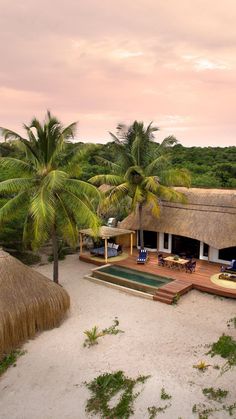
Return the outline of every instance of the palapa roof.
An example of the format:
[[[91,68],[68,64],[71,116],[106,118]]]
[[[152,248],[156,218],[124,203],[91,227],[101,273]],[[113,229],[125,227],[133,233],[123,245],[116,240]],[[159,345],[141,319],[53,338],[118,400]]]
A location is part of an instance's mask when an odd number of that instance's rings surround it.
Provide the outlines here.
[[[108,239],[112,237],[134,233],[134,231],[126,229],[111,227],[105,226],[101,226],[96,234],[95,234],[91,228],[87,229],[84,229],[80,230],[80,233],[90,236],[99,237],[103,239],[107,238]]]
[[[28,339],[34,337],[37,332],[59,326],[70,304],[70,299],[68,294],[63,288],[44,276],[40,273],[25,265],[4,251],[0,250],[0,359],[4,354],[9,352]]]
[[[189,204],[171,203],[166,201],[161,203],[161,213],[159,218],[155,218],[152,214],[150,208],[146,207],[143,210],[143,219],[142,226],[144,230],[169,233],[188,237],[202,241],[215,248],[219,249],[236,246],[236,190],[205,189],[195,188],[185,189],[187,188],[175,188],[179,191],[185,193]],[[121,228],[139,229],[138,213],[131,214],[120,223]]]

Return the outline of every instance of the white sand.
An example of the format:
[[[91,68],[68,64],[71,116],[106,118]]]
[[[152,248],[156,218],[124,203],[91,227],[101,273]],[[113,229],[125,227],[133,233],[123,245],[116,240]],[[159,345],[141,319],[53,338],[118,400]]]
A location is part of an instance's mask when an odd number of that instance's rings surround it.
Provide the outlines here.
[[[204,354],[207,350],[203,345],[216,341],[223,332],[236,337],[236,329],[227,330],[226,321],[236,315],[236,300],[225,299],[194,291],[181,298],[178,306],[170,306],[125,294],[113,289],[92,283],[82,278],[93,266],[78,261],[78,256],[70,256],[60,264],[60,281],[70,294],[72,303],[70,315],[58,329],[42,333],[35,339],[24,346],[28,353],[20,357],[15,368],[10,368],[0,379],[0,419],[86,419],[85,407],[89,392],[82,382],[92,379],[102,373],[122,369],[130,378],[141,374],[153,376],[144,384],[142,394],[136,399],[134,419],[148,418],[147,406],[162,406],[166,403],[160,400],[160,391],[163,386],[172,396],[172,406],[163,414],[157,415],[167,419],[181,419],[198,418],[192,412],[192,404],[206,401],[200,390],[205,387],[220,387],[231,391],[227,399],[228,405],[236,401],[236,368],[221,376],[217,370],[210,367],[204,374],[191,367],[202,359],[211,364],[223,365],[223,360],[217,356],[212,359]],[[84,336],[83,331],[96,325],[102,328],[110,326],[116,315],[120,321],[120,328],[126,332],[115,336],[107,336],[99,340],[99,344],[89,349],[83,347]],[[52,265],[37,268],[43,273],[51,277]],[[220,419],[229,417],[227,412],[212,415]]]

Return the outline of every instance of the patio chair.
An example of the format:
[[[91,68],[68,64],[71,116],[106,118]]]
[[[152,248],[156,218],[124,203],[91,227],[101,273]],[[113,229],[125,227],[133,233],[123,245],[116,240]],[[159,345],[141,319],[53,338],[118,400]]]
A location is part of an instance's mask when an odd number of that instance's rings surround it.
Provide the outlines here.
[[[187,272],[191,273],[195,272],[196,265],[196,261],[190,261],[186,263],[185,268],[186,273],[189,273]]]
[[[158,266],[164,266],[165,262],[162,254],[158,254]]]
[[[147,262],[148,258],[148,251],[145,249],[141,249],[140,248],[139,253],[137,260],[137,264],[145,264]]]
[[[232,260],[229,266],[225,268],[225,272],[234,272],[232,273],[236,272],[236,260]]]

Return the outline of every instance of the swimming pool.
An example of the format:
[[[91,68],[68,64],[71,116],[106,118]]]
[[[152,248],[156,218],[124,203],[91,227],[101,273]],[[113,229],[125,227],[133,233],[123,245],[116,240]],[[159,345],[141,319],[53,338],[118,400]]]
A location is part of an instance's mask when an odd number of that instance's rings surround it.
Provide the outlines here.
[[[125,287],[134,289],[152,294],[155,294],[158,288],[163,286],[172,281],[172,279],[159,276],[128,268],[116,265],[108,265],[93,269],[93,277],[109,282],[117,284]]]

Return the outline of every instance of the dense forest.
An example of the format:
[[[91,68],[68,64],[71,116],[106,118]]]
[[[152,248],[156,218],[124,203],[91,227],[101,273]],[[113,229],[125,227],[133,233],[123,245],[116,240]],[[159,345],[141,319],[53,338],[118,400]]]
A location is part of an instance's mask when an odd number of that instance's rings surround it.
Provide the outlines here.
[[[175,167],[188,169],[192,178],[191,187],[217,188],[236,188],[236,146],[226,147],[185,147],[180,144],[176,144],[169,151],[172,164]],[[109,172],[108,168],[103,166],[99,158],[103,158],[112,161],[116,161],[115,149],[112,141],[105,144],[92,144],[89,148],[89,152],[85,153],[85,158],[81,160],[81,178],[87,180],[96,174]],[[14,142],[8,143],[1,142],[0,145],[0,156],[18,157],[19,151],[14,147]],[[82,150],[87,147],[86,143],[79,142],[68,144],[67,147],[70,148],[72,153],[78,148]],[[153,145],[154,148],[160,145],[154,142]],[[0,172],[0,181],[3,180]]]
[[[191,187],[216,188],[236,188],[236,147],[185,147],[180,144],[176,144],[169,151],[172,164],[173,167],[183,168],[188,169],[191,175]],[[110,169],[101,165],[97,156],[113,161],[117,161],[112,141],[106,144],[100,144],[92,146],[86,160],[82,165],[82,174],[84,181],[95,175],[100,173],[104,173]],[[160,145],[157,143],[152,143],[154,148]],[[80,143],[83,149],[84,144]]]

